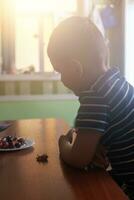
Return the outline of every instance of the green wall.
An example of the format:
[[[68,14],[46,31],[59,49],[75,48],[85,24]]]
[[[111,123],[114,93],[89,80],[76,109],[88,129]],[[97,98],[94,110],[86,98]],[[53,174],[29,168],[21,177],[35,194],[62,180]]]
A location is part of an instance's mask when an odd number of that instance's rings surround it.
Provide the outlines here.
[[[12,101],[6,102],[0,102],[0,120],[12,120],[21,119],[40,118],[62,118],[66,121],[71,125],[73,125],[74,119],[76,115],[79,105],[78,101],[76,100],[42,100],[38,101],[32,100],[34,101],[16,101],[10,102]]]

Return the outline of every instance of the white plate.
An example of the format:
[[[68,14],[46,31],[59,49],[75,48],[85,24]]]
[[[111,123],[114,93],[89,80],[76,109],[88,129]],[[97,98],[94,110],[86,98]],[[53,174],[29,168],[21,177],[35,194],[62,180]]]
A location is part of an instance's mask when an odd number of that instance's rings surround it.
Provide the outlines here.
[[[1,153],[3,150],[4,152],[7,151],[16,151],[26,149],[32,147],[35,143],[33,140],[29,139],[25,139],[25,144],[23,145],[19,148],[9,148],[3,149],[5,148],[0,148]]]
[[[4,131],[5,130],[11,126],[13,124],[11,123],[4,123],[0,124],[0,132]]]

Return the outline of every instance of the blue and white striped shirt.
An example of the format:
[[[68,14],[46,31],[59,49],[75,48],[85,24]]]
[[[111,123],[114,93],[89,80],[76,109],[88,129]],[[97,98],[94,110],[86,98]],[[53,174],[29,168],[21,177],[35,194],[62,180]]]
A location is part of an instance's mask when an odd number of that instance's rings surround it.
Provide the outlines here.
[[[79,129],[88,130],[94,130],[99,131],[103,135],[101,141],[106,147],[108,151],[108,156],[115,174],[119,176],[134,176],[134,88],[126,81],[124,77],[123,78],[117,68],[110,69],[95,82],[88,91],[82,92],[79,98],[80,104],[80,108],[79,108],[75,123],[75,127]]]

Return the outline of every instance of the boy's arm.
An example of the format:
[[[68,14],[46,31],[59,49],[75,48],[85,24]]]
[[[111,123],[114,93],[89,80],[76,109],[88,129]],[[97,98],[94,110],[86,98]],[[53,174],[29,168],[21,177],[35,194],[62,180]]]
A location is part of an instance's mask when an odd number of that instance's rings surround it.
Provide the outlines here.
[[[79,132],[78,132],[75,139],[73,143],[72,142],[71,134],[63,135],[60,137],[59,142],[59,149],[61,157],[66,163],[73,167],[80,168],[82,168],[91,163],[96,151],[97,147],[102,136],[99,132],[95,131],[81,131]]]
[[[98,145],[95,155],[93,158],[91,165],[93,167],[97,167],[101,168],[106,169],[109,167],[110,163],[107,156],[107,152],[106,148],[102,145],[100,145],[102,144]]]

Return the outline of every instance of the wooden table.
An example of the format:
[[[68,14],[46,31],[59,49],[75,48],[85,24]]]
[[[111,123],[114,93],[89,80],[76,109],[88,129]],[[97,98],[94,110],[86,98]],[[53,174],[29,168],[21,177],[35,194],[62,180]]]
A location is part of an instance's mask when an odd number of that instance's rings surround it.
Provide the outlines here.
[[[121,190],[107,173],[101,170],[85,171],[75,170],[67,166],[59,159],[59,155],[57,142],[59,135],[67,131],[68,127],[66,123],[61,120],[49,119],[44,120],[40,119],[38,120],[22,120],[14,122],[14,125],[7,130],[0,134],[2,136],[9,134],[32,138],[35,142],[34,148],[29,149],[15,152],[0,152],[0,200],[89,200],[115,200],[113,199],[122,200],[127,200],[127,198]],[[37,154],[42,154],[45,153],[48,155],[48,163],[44,164],[40,163],[40,165],[36,160]]]

